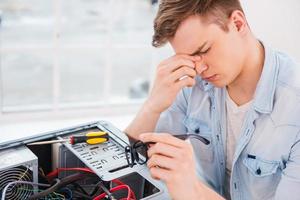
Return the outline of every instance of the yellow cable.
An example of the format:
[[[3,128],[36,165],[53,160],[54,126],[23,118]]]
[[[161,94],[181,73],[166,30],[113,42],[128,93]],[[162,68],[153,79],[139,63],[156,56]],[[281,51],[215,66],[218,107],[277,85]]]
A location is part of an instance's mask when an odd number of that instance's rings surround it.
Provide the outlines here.
[[[27,166],[26,170],[21,176],[18,181],[22,180],[22,179],[26,174],[27,173],[29,168]]]
[[[65,200],[65,196],[61,194],[54,192],[52,192],[58,196],[61,196],[63,200]]]

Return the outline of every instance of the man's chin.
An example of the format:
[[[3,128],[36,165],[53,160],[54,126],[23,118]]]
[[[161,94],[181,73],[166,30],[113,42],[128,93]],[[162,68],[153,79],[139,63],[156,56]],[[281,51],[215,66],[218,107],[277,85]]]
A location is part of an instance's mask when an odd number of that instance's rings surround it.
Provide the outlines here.
[[[226,85],[226,83],[219,81],[215,81],[217,82],[209,82],[215,87],[220,88],[224,88]]]

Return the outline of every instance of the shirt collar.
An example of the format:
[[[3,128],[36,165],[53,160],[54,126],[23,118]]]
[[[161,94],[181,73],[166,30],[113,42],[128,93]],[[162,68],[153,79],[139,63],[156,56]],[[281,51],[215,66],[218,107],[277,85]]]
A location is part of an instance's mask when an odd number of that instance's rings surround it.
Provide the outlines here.
[[[196,85],[202,90],[206,92],[214,88],[214,86],[210,83],[204,80],[199,76],[196,76]]]
[[[276,58],[275,53],[272,49],[264,45],[265,57],[263,68],[263,70],[259,81],[257,85],[254,97],[254,109],[259,112],[262,113],[269,113],[273,110],[274,97],[279,69],[278,63],[276,62]]]

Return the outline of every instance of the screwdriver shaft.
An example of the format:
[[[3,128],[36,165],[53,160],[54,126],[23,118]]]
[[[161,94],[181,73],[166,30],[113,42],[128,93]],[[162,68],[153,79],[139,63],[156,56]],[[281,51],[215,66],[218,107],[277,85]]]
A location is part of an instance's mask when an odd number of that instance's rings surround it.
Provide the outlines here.
[[[58,143],[67,142],[71,140],[69,139],[62,139],[58,140],[44,141],[38,142],[30,143],[27,145],[36,145],[51,144]]]

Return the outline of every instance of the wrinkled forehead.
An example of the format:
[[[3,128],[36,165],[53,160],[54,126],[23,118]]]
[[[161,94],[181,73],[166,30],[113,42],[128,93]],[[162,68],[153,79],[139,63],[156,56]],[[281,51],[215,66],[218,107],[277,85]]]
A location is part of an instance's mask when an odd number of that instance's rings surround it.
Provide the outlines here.
[[[169,41],[174,50],[176,54],[187,54],[191,55],[192,54],[201,46],[205,43],[207,43],[213,40],[217,35],[221,30],[219,26],[215,24],[211,23],[207,23],[205,19],[204,19],[200,16],[195,16],[195,15],[189,17],[183,21],[182,21],[177,30],[174,36],[175,37],[170,38]]]

